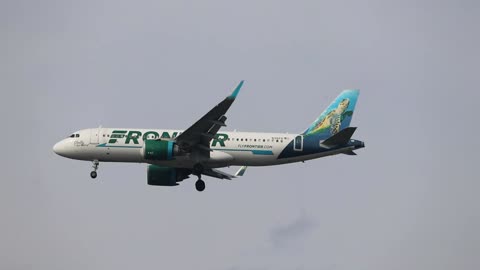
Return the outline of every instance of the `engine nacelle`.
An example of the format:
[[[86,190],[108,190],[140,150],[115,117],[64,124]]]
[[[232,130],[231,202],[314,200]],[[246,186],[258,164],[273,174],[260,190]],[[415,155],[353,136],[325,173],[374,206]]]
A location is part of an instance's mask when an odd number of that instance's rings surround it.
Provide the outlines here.
[[[146,140],[143,147],[142,152],[144,158],[148,160],[172,160],[178,151],[178,146],[175,145],[175,142],[171,141],[155,140]]]
[[[149,165],[147,171],[147,181],[148,185],[163,186],[176,186],[178,181],[181,181],[189,175],[185,175],[183,170],[174,168],[157,166],[155,165]]]

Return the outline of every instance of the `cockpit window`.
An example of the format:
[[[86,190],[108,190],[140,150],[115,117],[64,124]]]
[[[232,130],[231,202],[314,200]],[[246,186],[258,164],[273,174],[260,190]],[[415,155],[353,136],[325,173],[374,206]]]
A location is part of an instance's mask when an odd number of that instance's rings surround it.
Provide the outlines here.
[[[68,137],[73,138],[75,137],[75,134],[73,134]]]
[[[76,134],[77,139],[79,136],[80,138],[80,134]]]

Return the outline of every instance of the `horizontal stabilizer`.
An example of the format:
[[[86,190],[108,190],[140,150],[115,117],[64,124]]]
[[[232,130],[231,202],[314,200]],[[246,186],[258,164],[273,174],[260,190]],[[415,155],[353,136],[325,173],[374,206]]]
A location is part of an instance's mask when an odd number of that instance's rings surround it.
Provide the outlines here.
[[[347,127],[329,138],[322,142],[322,145],[324,145],[328,147],[344,145],[348,143],[356,129],[356,127]]]
[[[342,154],[351,155],[358,155],[356,153],[350,150],[350,151],[345,152]]]

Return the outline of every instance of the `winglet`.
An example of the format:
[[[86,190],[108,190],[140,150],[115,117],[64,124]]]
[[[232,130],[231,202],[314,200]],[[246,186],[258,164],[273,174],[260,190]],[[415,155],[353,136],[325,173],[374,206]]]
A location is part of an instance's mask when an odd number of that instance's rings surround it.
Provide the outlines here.
[[[239,92],[244,82],[244,80],[242,80],[238,85],[233,92],[229,97],[231,99],[235,99]]]
[[[247,166],[242,166],[235,174],[236,177],[243,176],[247,168]]]

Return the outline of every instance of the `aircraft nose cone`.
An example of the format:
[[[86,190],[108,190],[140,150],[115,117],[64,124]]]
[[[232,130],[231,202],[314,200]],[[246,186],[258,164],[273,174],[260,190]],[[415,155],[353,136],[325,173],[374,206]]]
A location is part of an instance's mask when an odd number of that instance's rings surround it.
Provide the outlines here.
[[[61,156],[65,156],[66,152],[65,146],[63,142],[64,141],[61,141],[57,143],[53,146],[53,151],[57,154]]]
[[[61,147],[60,142],[57,142],[53,147],[53,151],[57,154],[59,154],[60,150]]]

